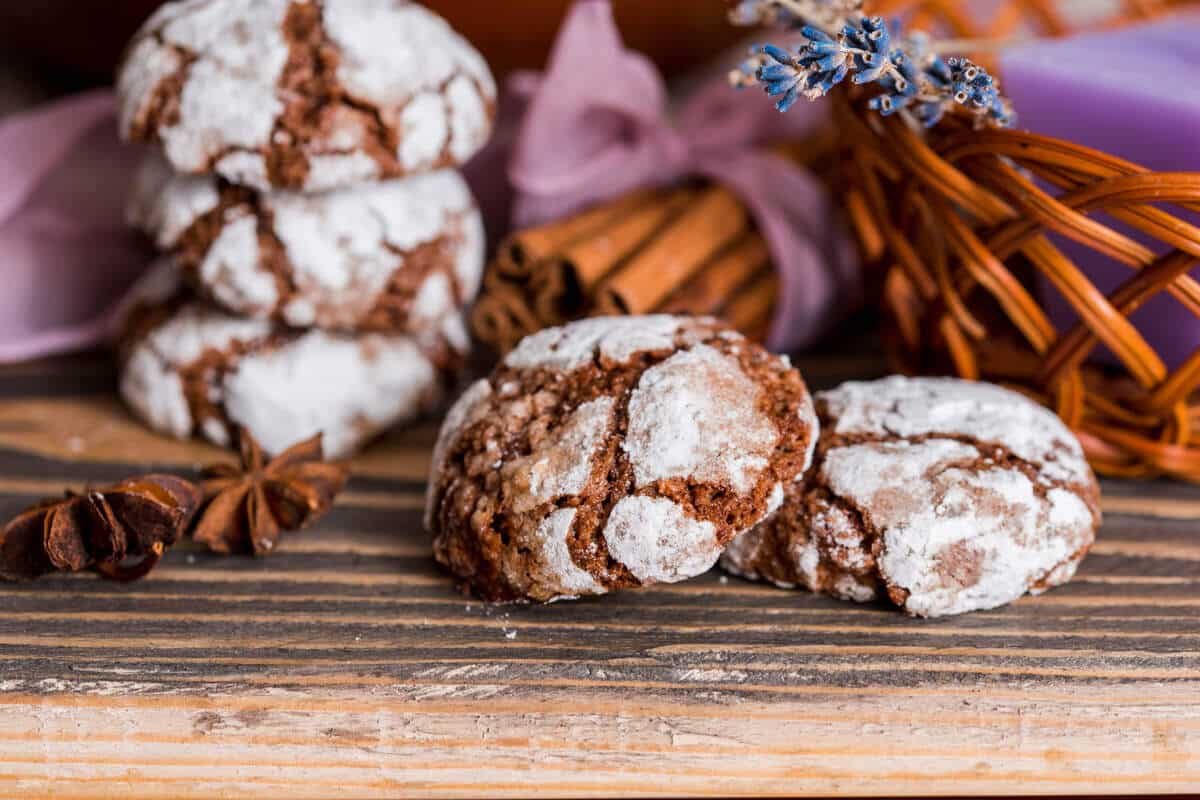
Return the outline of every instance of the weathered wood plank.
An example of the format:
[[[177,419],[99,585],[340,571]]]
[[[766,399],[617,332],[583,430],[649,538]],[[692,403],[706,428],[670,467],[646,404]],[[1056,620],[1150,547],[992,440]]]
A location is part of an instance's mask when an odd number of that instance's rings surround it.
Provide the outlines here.
[[[175,549],[149,578],[132,586],[114,586],[87,576],[57,577],[0,589],[0,794],[74,797],[329,796],[729,795],[1181,792],[1200,783],[1200,487],[1106,483],[1106,522],[1100,541],[1071,585],[1004,609],[937,621],[913,621],[880,606],[858,606],[711,575],[687,583],[548,607],[490,607],[463,597],[431,560],[419,513],[433,425],[389,437],[357,462],[355,477],[335,510],[314,529],[287,538],[271,560],[220,559],[189,545]],[[79,360],[0,370],[0,515],[8,516],[40,496],[157,467],[190,471],[225,454],[199,443],[173,443],[142,430],[112,398],[105,364]],[[831,360],[806,371],[828,384],[872,367],[866,360]],[[72,371],[87,379],[71,392]]]

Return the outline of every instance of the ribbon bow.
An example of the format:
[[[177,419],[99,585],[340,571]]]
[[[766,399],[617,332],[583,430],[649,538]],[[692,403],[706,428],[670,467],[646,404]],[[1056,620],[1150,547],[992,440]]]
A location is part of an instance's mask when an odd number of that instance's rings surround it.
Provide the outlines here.
[[[814,113],[781,115],[759,94],[738,93],[721,77],[703,83],[683,100],[672,122],[667,90],[662,76],[647,58],[624,47],[608,0],[579,0],[571,9],[553,49],[548,70],[540,77],[516,76],[510,90],[528,101],[507,173],[515,192],[513,222],[520,227],[543,223],[617,197],[639,187],[667,184],[687,175],[705,176],[735,192],[750,210],[769,245],[782,281],[769,343],[777,349],[792,350],[812,342],[857,293],[858,273],[854,250],[824,186],[797,164],[758,148],[764,141],[809,133],[823,121],[817,105]]]

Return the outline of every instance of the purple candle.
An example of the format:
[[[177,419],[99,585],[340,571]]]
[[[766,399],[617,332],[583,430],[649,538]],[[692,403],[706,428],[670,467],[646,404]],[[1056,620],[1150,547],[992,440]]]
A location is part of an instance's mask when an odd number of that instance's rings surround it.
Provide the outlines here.
[[[1131,161],[1156,171],[1200,171],[1200,13],[1187,13],[1128,28],[1080,35],[1064,40],[1036,42],[1005,53],[1002,63],[1002,89],[1014,102],[1020,128],[1072,141]],[[1149,302],[1131,317],[1143,335],[1172,369],[1200,347],[1200,321],[1165,293]],[[1131,268],[1057,235],[1051,239],[1105,292],[1111,292],[1131,276]],[[1064,333],[1075,325],[1079,317],[1047,281],[1039,287],[1054,324]],[[1096,218],[1161,253],[1165,247],[1100,214]],[[1192,224],[1200,224],[1199,215],[1185,215]],[[1192,274],[1200,279],[1200,268]]]

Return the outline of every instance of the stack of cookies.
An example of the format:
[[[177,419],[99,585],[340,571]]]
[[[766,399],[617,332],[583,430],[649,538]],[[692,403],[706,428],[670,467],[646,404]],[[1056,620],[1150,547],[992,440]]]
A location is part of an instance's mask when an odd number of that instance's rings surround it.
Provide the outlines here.
[[[139,289],[122,337],[122,394],[150,426],[181,438],[200,433],[220,445],[232,444],[236,427],[245,426],[271,453],[323,431],[328,454],[343,457],[388,426],[411,419],[436,404],[468,352],[463,313],[480,286],[485,246],[481,216],[457,168],[479,150],[490,135],[495,107],[495,83],[482,57],[437,15],[407,0],[178,0],[162,7],[134,38],[119,77],[122,131],[129,141],[156,144],[131,197],[129,219],[152,236],[165,257]]]

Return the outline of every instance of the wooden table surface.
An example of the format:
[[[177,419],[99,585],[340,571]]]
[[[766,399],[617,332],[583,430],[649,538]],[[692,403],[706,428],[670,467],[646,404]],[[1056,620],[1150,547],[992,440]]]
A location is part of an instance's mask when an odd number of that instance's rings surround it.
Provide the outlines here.
[[[545,607],[489,607],[464,598],[432,561],[419,517],[431,428],[427,426],[380,443],[356,463],[356,477],[335,510],[316,528],[293,537],[269,560],[221,559],[181,546],[144,582],[122,587],[82,575],[0,587],[0,795],[125,798],[257,795],[277,797],[822,794],[877,795],[1185,792],[1200,783],[1200,489],[1172,484],[1106,483],[1106,522],[1098,544],[1071,585],[1004,609],[935,621],[913,621],[883,607],[859,606],[710,575],[688,583]],[[6,518],[34,499],[86,482],[109,482],[152,466],[189,470],[223,454],[200,444],[183,445],[148,434],[127,416],[114,397],[111,367],[101,359],[85,357],[0,369],[0,513]],[[801,363],[816,386],[874,369],[871,361],[841,359]]]

